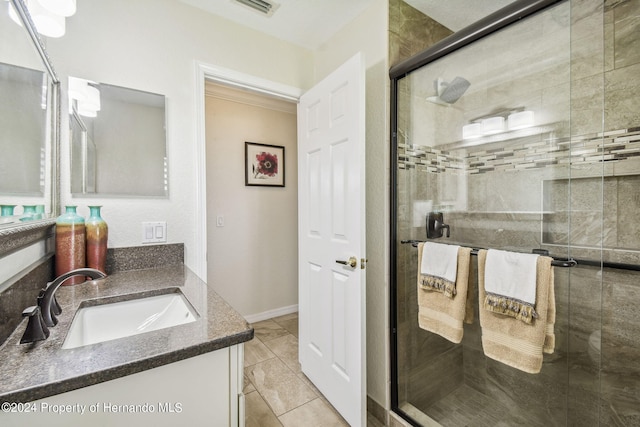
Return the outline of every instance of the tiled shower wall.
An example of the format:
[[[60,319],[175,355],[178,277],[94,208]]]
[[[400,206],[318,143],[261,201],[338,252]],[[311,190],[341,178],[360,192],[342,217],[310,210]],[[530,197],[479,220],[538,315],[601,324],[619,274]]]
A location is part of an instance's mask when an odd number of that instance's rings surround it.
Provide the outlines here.
[[[392,66],[418,53],[432,45],[438,41],[452,34],[452,31],[430,18],[426,16],[408,4],[401,0],[389,0],[389,65]]]
[[[399,144],[399,157],[398,168],[403,169],[416,168],[418,172],[443,172],[450,170],[470,175],[495,171],[514,171],[566,164],[588,164],[620,161],[640,156],[640,127],[636,127],[571,138],[556,138],[551,131],[546,137],[530,139],[520,138],[507,144],[492,143],[464,150],[444,150],[418,145]]]
[[[525,251],[541,246],[555,255],[640,265],[640,99],[640,0],[612,1],[572,0],[570,4],[570,69],[561,79],[542,75],[541,81],[551,86],[528,85],[528,94],[508,89],[519,85],[509,81],[495,96],[546,100],[561,107],[563,97],[570,101],[563,117],[539,135],[461,148],[459,128],[481,110],[465,115],[450,109],[440,117],[458,128],[449,134],[437,134],[422,120],[413,103],[399,104],[398,239],[425,239],[424,214],[430,210],[443,210],[451,231],[451,243]],[[640,300],[640,272],[585,266],[556,270],[557,342],[555,355],[546,357],[543,371],[538,375],[525,374],[483,357],[476,311],[476,323],[466,328],[462,345],[454,345],[417,327],[416,273],[417,253],[410,245],[399,245],[397,271],[398,293],[399,397],[428,413],[427,408],[463,384],[505,404],[517,416],[524,416],[529,425],[640,425],[640,321],[636,313]],[[599,353],[589,342],[601,344]],[[405,99],[416,94],[404,93]]]

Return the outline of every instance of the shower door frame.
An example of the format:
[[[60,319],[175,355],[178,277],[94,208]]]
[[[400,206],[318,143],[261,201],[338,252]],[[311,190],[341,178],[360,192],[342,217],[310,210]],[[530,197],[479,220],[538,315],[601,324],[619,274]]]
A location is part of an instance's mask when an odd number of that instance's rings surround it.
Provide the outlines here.
[[[390,329],[390,384],[391,410],[413,426],[421,426],[417,422],[399,408],[398,396],[397,317],[397,246],[399,242],[397,234],[397,218],[398,208],[397,204],[398,164],[397,160],[398,150],[397,146],[398,102],[398,81],[416,70],[480,39],[547,8],[567,0],[518,0],[509,5],[440,41],[429,48],[409,58],[390,68],[390,137],[391,141],[390,166],[390,269],[390,309],[389,313]]]

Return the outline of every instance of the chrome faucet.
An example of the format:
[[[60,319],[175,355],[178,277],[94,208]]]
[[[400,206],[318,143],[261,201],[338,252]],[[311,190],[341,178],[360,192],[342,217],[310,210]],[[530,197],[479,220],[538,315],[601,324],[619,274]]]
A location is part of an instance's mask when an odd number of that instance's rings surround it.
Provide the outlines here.
[[[22,312],[23,317],[29,317],[29,321],[20,343],[27,343],[46,339],[49,335],[48,327],[54,327],[58,322],[56,316],[61,314],[62,310],[55,297],[55,293],[60,286],[68,279],[75,276],[88,276],[95,280],[106,277],[107,275],[98,270],[90,268],[80,268],[63,274],[47,284],[40,292],[37,298],[37,306],[30,306]]]

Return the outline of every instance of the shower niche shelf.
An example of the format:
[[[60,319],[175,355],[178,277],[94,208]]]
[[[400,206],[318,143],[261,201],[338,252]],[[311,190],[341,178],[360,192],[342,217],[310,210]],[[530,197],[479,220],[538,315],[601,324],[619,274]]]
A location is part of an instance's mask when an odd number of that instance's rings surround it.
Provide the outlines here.
[[[569,243],[573,246],[610,249],[618,251],[640,251],[640,227],[637,220],[637,213],[640,209],[640,175],[624,175],[618,176],[548,180],[543,181],[543,202],[546,213],[542,216],[542,242],[546,244],[565,245]],[[569,215],[571,219],[571,226],[568,230],[567,223]]]

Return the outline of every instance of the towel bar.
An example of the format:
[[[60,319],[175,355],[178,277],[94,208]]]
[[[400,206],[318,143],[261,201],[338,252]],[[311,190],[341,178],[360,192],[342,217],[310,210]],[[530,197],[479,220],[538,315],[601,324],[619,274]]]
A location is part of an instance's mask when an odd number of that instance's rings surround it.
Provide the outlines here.
[[[552,257],[553,259],[551,265],[555,267],[575,267],[578,263],[577,261],[571,258],[560,258]],[[404,244],[410,244],[414,247],[417,247],[418,243],[422,243],[424,241],[416,240],[402,240],[401,243]],[[472,248],[471,255],[478,255],[480,248]]]

